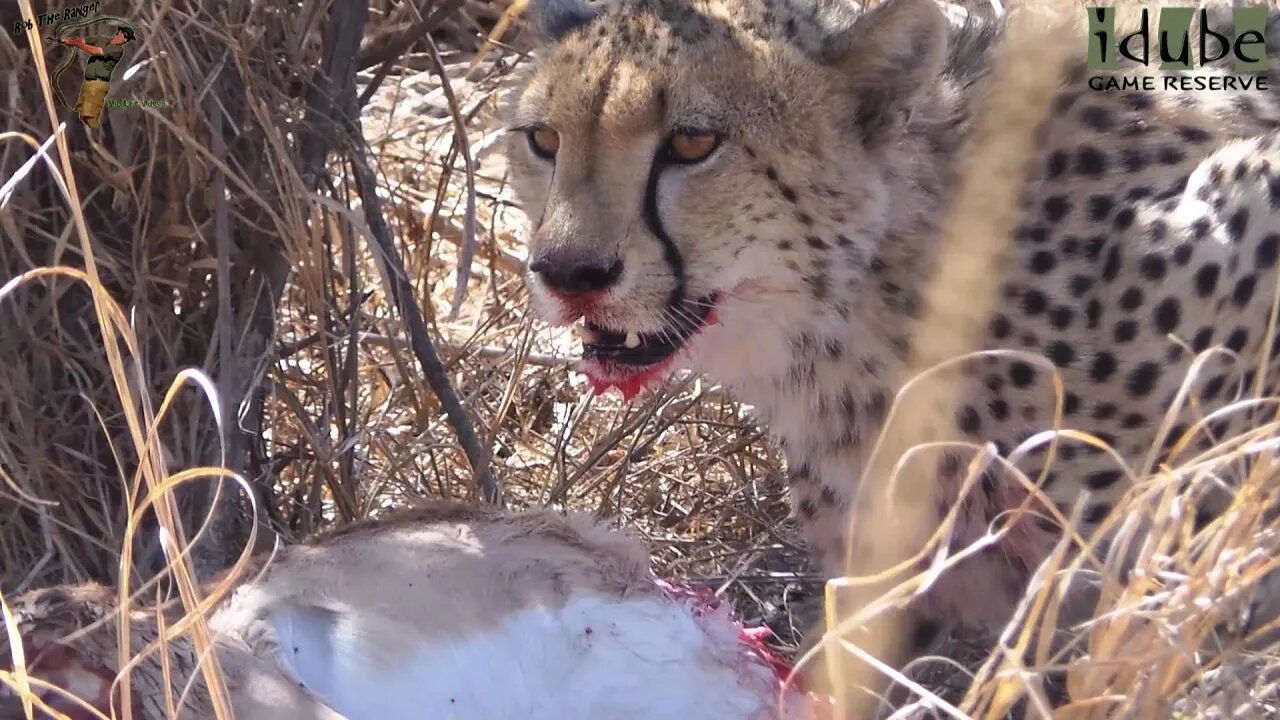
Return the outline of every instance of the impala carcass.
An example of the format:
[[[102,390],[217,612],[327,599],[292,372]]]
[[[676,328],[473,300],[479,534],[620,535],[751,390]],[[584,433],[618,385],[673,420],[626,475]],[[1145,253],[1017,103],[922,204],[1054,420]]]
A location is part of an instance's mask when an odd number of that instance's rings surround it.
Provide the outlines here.
[[[437,504],[355,524],[289,548],[258,564],[209,619],[230,700],[237,718],[317,718],[550,719],[599,718],[714,720],[816,717],[816,700],[782,681],[789,669],[711,595],[664,582],[651,574],[645,546],[630,534],[609,529],[584,516],[538,511],[514,513],[450,504]],[[87,633],[72,632],[113,611],[107,591],[78,587],[36,591],[13,602],[30,673],[75,692],[107,715],[117,675],[115,623],[107,622]],[[196,669],[195,650],[185,636],[139,662],[132,672],[134,718],[170,718],[163,688],[170,685],[177,699]],[[198,670],[178,716],[194,718],[214,717]],[[157,613],[134,611],[131,633],[135,651],[157,634]],[[20,702],[11,690],[0,702],[0,718],[13,715]],[[50,690],[37,694],[65,713],[71,703]],[[0,648],[0,668],[13,664]]]

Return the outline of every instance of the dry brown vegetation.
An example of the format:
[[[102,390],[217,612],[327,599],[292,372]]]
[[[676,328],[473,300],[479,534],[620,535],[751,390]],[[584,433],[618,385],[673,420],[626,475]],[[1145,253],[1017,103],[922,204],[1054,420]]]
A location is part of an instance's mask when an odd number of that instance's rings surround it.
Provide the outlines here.
[[[350,0],[296,3],[118,0],[101,11],[134,19],[141,34],[129,57],[147,61],[112,93],[167,100],[168,108],[110,109],[98,143],[51,97],[45,70],[64,50],[40,46],[40,63],[6,14],[0,44],[0,234],[0,591],[9,596],[30,588],[92,579],[138,592],[149,579],[193,607],[194,580],[209,576],[278,536],[285,542],[431,496],[483,502],[487,475],[506,505],[589,509],[639,529],[651,543],[657,572],[711,585],[731,597],[748,622],[770,621],[790,649],[793,601],[820,592],[788,520],[780,459],[744,411],[715,384],[684,377],[628,406],[613,396],[592,397],[570,368],[574,339],[531,318],[521,277],[523,225],[505,182],[495,93],[531,48],[521,0],[372,0],[367,17]],[[1242,617],[1243,602],[1276,561],[1273,422],[1172,467],[1146,468],[1115,521],[1131,540],[1137,569],[1121,584],[1114,560],[1089,567],[1101,594],[1070,658],[1055,657],[1036,631],[1064,612],[1053,577],[1072,560],[1055,557],[998,647],[956,639],[954,654],[980,673],[975,684],[943,662],[919,669],[922,682],[947,696],[944,717],[996,718],[1012,711],[1049,716],[1045,672],[1063,669],[1073,703],[1056,718],[1273,716],[1274,647],[1259,641],[1243,652],[1240,637],[1263,637],[1266,623]],[[1229,513],[1194,536],[1185,503],[1190,488],[1231,479],[1243,484]],[[207,522],[187,564],[167,556]],[[239,474],[236,482],[198,469],[219,464]],[[35,7],[38,13],[81,3],[57,1]],[[1234,468],[1247,455],[1259,460],[1246,473]],[[179,542],[160,547],[160,525]],[[75,72],[63,90],[75,101]]]

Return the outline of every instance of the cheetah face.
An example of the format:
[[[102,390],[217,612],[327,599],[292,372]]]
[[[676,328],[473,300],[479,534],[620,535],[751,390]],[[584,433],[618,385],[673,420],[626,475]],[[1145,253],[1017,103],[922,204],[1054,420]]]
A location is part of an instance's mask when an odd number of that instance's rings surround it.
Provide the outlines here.
[[[886,226],[885,179],[876,153],[892,144],[909,91],[888,92],[885,83],[901,82],[901,69],[937,74],[937,53],[918,41],[922,32],[945,48],[945,22],[930,0],[892,0],[856,22],[830,14],[848,11],[839,3],[822,4],[826,13],[778,2],[707,0],[688,4],[630,0],[594,9],[571,0],[544,0],[539,8],[545,45],[536,64],[508,98],[508,154],[514,188],[533,225],[527,280],[535,310],[551,324],[582,323],[583,371],[598,391],[617,386],[627,398],[678,364],[736,383],[785,371],[788,342],[794,335],[847,321],[855,289]]]

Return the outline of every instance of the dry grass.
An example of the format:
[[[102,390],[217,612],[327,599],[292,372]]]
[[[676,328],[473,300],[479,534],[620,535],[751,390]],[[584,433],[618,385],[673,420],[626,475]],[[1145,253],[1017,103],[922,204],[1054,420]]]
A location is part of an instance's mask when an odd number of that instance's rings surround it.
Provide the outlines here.
[[[285,542],[430,496],[481,501],[473,462],[415,353],[414,308],[398,302],[377,242],[390,239],[450,382],[485,448],[506,505],[586,508],[637,528],[651,541],[657,572],[713,585],[731,597],[747,619],[786,626],[792,600],[818,590],[788,518],[779,457],[737,404],[716,386],[686,377],[628,407],[612,396],[595,398],[568,368],[574,345],[567,332],[551,332],[528,316],[521,277],[523,220],[512,206],[498,143],[494,93],[530,44],[518,14],[501,1],[374,2],[362,37],[350,37],[349,4],[307,2],[281,13],[268,3],[129,2],[105,10],[138,21],[141,41],[128,55],[148,62],[121,86],[133,97],[164,97],[168,109],[108,110],[109,144],[92,143],[74,119],[53,132],[48,94],[26,91],[42,83],[23,36],[1,39],[0,114],[11,134],[0,135],[0,183],[17,182],[12,195],[0,198],[0,281],[16,279],[0,296],[0,586],[7,596],[31,587],[94,579],[136,594],[162,592],[195,608],[194,578],[204,578],[279,535]],[[1131,543],[1136,569],[1120,584],[1119,554],[1072,575],[1096,585],[1100,604],[1072,642],[1050,645],[1044,628],[1069,611],[1056,591],[1069,575],[1068,543],[1042,571],[1022,613],[994,650],[980,639],[953,646],[979,681],[935,663],[912,674],[953,704],[936,703],[951,717],[997,718],[1015,709],[1047,713],[1046,675],[1062,674],[1076,704],[1055,712],[1062,718],[1267,716],[1275,670],[1271,645],[1242,650],[1242,637],[1264,637],[1267,623],[1242,619],[1242,604],[1278,555],[1272,424],[1259,424],[1247,440],[1223,439],[1211,454],[1135,471],[1139,480],[1114,519]],[[1242,483],[1229,513],[1197,534],[1190,531],[1189,495],[1225,477]],[[324,96],[341,92],[342,43],[361,42],[353,92],[362,126],[358,141]],[[201,467],[225,463],[252,494],[252,504],[233,482],[215,483]],[[187,566],[172,559],[212,510],[216,509]],[[508,22],[513,31],[479,54],[491,27]],[[170,456],[140,458],[154,430]],[[87,278],[41,272],[57,265],[85,269]],[[46,161],[29,162],[34,150],[56,135]],[[1233,469],[1245,455],[1257,460],[1246,474]],[[360,176],[366,168],[377,182],[376,196]],[[0,682],[22,684],[22,675],[0,673]],[[1063,644],[1086,653],[1057,657]],[[125,380],[137,366],[146,382]],[[174,542],[160,546],[160,525]]]

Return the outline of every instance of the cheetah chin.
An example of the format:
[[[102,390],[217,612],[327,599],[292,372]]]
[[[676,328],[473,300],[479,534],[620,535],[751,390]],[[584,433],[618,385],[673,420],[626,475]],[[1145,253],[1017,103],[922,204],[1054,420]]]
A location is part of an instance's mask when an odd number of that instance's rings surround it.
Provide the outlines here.
[[[717,311],[723,294],[716,292],[692,301],[686,301],[672,306],[665,314],[671,320],[658,332],[640,332],[607,327],[584,315],[580,329],[583,357],[576,369],[585,375],[596,394],[602,394],[612,388],[617,389],[628,402],[643,390],[661,383],[674,368],[675,361],[706,328],[718,322]]]

